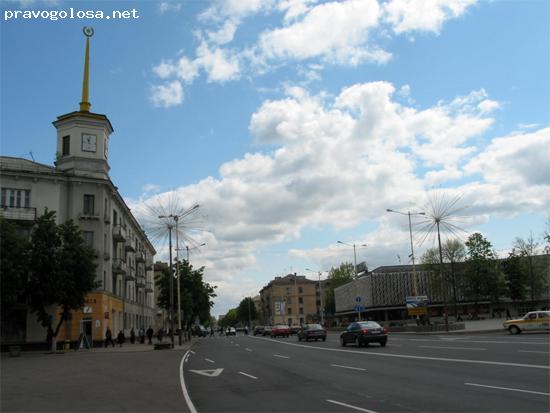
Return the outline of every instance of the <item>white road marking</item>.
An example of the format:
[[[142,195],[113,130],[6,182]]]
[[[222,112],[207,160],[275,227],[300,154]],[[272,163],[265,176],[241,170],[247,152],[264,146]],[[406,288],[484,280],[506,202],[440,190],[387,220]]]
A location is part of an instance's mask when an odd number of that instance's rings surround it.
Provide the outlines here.
[[[327,399],[326,401],[332,403],[342,406],[350,408],[356,410],[368,413],[377,413],[373,411],[355,406],[350,405],[345,403]]]
[[[189,396],[188,392],[186,388],[184,379],[183,370],[183,360],[188,356],[190,352],[194,354],[191,350],[188,350],[184,355],[180,363],[180,382],[183,394],[185,400],[190,413],[197,413],[197,411]]]
[[[205,358],[205,361],[212,363],[214,363],[214,361],[207,358]]]
[[[550,354],[549,352],[543,351],[532,351],[522,350],[518,350],[518,352],[525,353],[533,353],[546,354]]]
[[[264,337],[250,337],[254,339],[263,340],[274,342],[281,344],[323,351],[344,352],[365,355],[371,355],[385,357],[390,357],[410,359],[440,361],[460,363],[464,363],[488,365],[492,365],[512,367],[516,367],[533,368],[550,370],[550,366],[546,365],[525,364],[517,363],[502,362],[478,360],[463,359],[443,358],[439,357],[419,356],[400,354],[350,350],[336,349],[300,344],[291,343],[283,341],[278,341],[262,338]]]
[[[550,396],[550,393],[539,392],[526,390],[519,389],[509,388],[494,386],[485,385],[472,383],[463,383],[466,385],[480,387],[491,388],[495,389],[511,391],[527,393],[543,395]]]
[[[255,379],[257,380],[258,378],[249,374],[239,371],[239,374],[246,376],[250,378]]]
[[[251,352],[254,351],[248,348],[245,348],[246,352],[247,351]]]
[[[470,340],[460,339],[466,341],[473,343],[484,344],[511,344],[518,345],[516,344],[535,345],[544,345],[548,346],[550,343],[548,342],[538,342],[534,341],[530,342],[516,341],[506,341],[484,340]],[[404,338],[392,336],[391,339],[393,341],[409,341],[432,342],[437,342],[438,340],[431,339],[411,338]]]
[[[234,344],[238,347],[240,345],[238,344]]]
[[[478,350],[485,351],[488,349],[484,348],[474,348],[462,347],[458,347],[438,346],[418,346],[418,348],[424,348],[441,349],[445,349],[464,350]]]
[[[195,352],[191,350],[187,351],[192,354],[195,354]]]
[[[332,364],[331,365],[331,366],[336,367],[350,369],[355,370],[366,371],[366,369],[362,368],[353,367],[340,365]]]
[[[205,370],[188,370],[190,371],[197,374],[202,375],[209,377],[216,377],[220,375],[223,371],[223,368],[217,368],[219,369]]]
[[[275,354],[272,356],[280,358],[288,359],[291,357]]]

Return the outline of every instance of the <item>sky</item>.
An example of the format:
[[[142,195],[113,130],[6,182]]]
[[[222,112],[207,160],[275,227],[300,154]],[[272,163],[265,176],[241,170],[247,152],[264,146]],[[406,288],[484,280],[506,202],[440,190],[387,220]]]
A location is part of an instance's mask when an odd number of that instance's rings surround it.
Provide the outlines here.
[[[357,262],[366,261],[369,268],[410,263],[408,217],[385,211],[429,211],[434,201],[457,201],[452,223],[460,229],[442,236],[464,238],[481,231],[501,257],[511,250],[516,237],[541,239],[550,215],[550,2],[543,0],[341,0],[109,1],[1,0],[1,154],[54,164],[57,136],[51,123],[58,116],[79,109],[85,39],[82,26],[92,26],[90,77],[91,111],[108,115],[115,130],[109,142],[110,177],[145,228],[158,210],[176,214],[199,203],[189,222],[182,222],[183,242],[189,242],[191,264],[205,267],[205,280],[218,287],[213,314],[223,314],[247,296],[254,295],[274,277],[295,272],[316,280],[317,273],[354,260],[352,244],[356,244]],[[435,244],[419,216],[413,216],[415,257]],[[167,257],[166,237],[153,237],[159,260]],[[129,11],[129,19],[106,19],[114,11]],[[78,11],[93,11],[96,18],[78,18]],[[14,11],[41,12],[37,19]]]

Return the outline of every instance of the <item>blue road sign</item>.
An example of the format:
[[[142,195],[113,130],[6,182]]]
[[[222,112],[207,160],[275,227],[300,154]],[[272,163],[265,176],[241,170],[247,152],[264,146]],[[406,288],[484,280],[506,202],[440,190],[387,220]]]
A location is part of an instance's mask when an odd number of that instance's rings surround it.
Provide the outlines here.
[[[358,296],[355,298],[355,300],[358,304],[359,303],[362,301],[362,297]]]
[[[365,307],[361,305],[359,305],[355,307],[355,311],[358,312],[363,312],[365,309]]]

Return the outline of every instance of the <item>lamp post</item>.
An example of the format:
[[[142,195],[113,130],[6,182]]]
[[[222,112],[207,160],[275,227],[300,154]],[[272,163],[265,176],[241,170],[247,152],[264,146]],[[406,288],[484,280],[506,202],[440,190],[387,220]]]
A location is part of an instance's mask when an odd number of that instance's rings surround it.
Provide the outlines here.
[[[170,308],[169,312],[171,331],[170,335],[172,347],[174,347],[174,302],[173,287],[172,248],[172,240],[171,235],[173,226],[167,222],[167,226],[169,233],[169,293],[170,297],[169,298]],[[161,219],[170,218],[174,218],[174,215],[170,214],[171,215],[161,215],[157,218]]]
[[[419,291],[418,292],[417,277],[415,267],[415,260],[413,243],[412,230],[411,219],[411,215],[427,215],[423,212],[409,212],[411,211],[403,212],[390,209],[386,209],[387,212],[397,213],[403,215],[407,215],[408,217],[409,226],[410,240],[411,254],[410,256],[412,260],[413,272],[413,286],[414,290],[413,295],[418,295]]]
[[[321,281],[321,275],[322,271],[315,271],[308,268],[304,269],[307,271],[313,272],[317,272],[320,291],[320,311],[321,321],[321,325],[324,325],[324,314],[323,295],[323,287]]]
[[[346,243],[341,241],[337,241],[337,243],[353,247],[354,255],[354,269],[355,279],[357,279],[357,271],[356,252],[356,245],[355,243],[351,244]],[[368,245],[366,244],[362,244],[357,246],[361,247],[365,247]]]

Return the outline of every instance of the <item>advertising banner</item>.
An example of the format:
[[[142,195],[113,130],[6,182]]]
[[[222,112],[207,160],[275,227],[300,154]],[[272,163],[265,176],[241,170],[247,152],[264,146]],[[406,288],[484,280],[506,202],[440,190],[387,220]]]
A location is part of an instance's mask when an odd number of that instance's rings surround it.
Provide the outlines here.
[[[408,312],[408,315],[412,316],[423,315],[427,314],[428,300],[428,296],[407,296],[406,299],[406,304]]]

